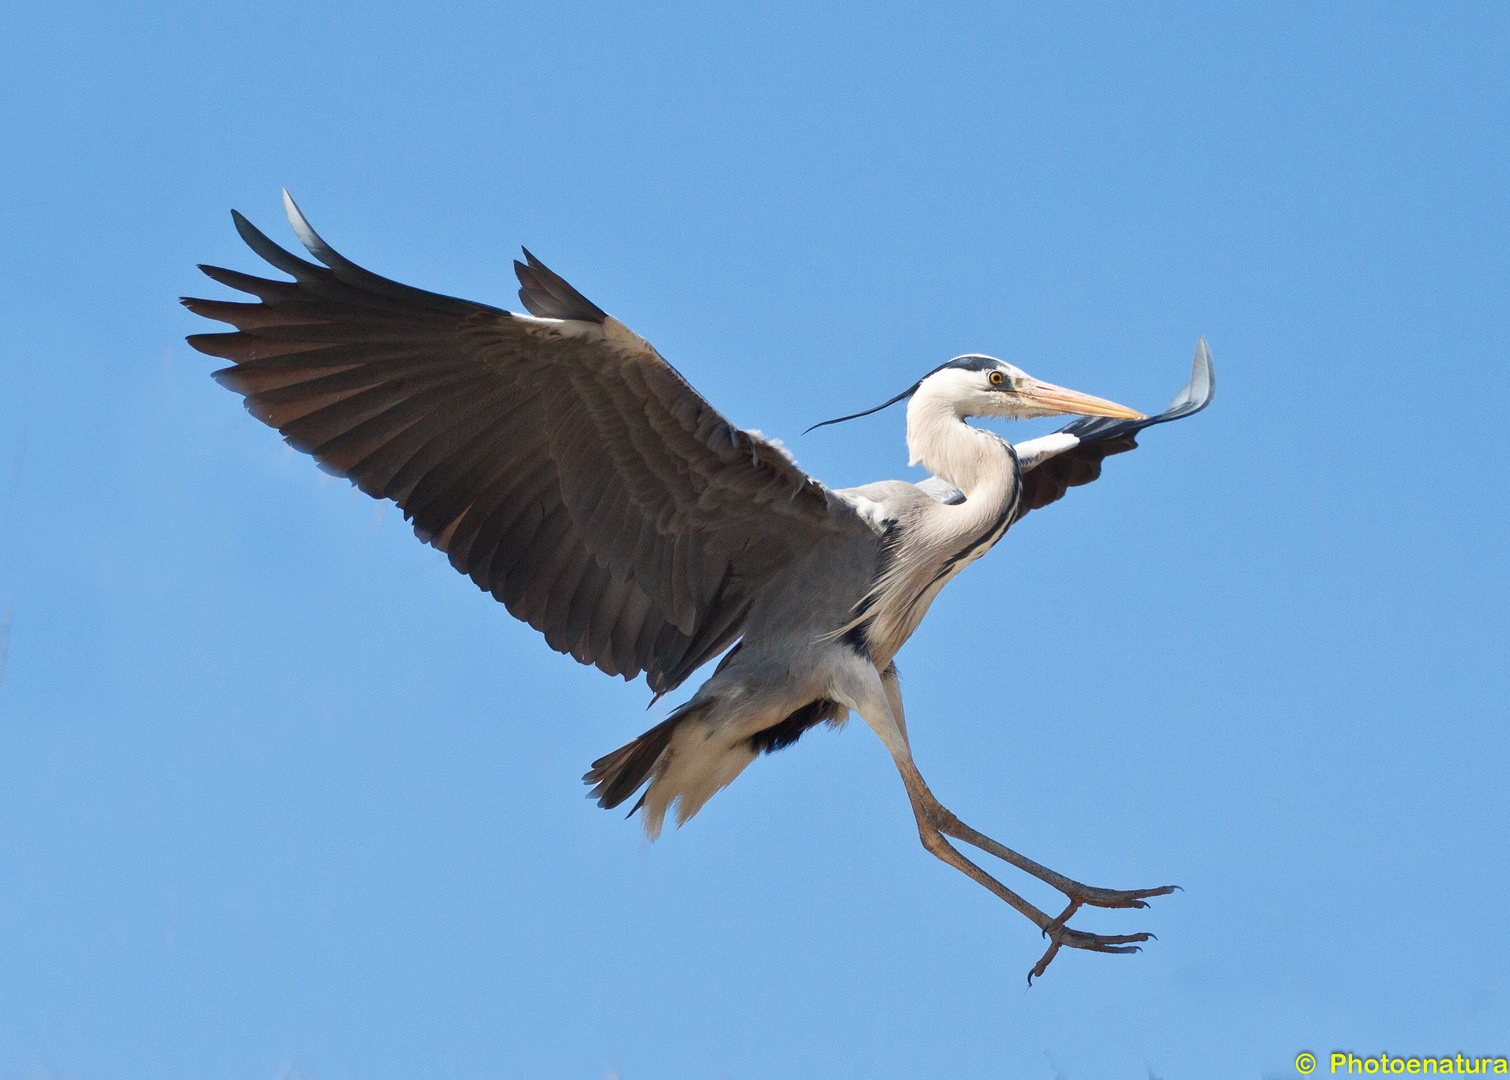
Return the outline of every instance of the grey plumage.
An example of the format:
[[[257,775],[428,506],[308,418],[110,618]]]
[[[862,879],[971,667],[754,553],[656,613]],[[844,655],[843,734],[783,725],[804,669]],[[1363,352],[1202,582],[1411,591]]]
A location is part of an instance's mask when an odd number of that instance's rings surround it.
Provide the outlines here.
[[[261,301],[247,304],[185,297],[189,310],[237,329],[188,338],[196,349],[234,362],[214,377],[244,397],[249,411],[326,469],[401,507],[420,539],[446,552],[453,566],[543,634],[550,647],[629,680],[642,673],[657,697],[678,687],[698,668],[723,653],[713,676],[661,724],[595,763],[585,778],[604,807],[619,805],[649,782],[637,804],[653,837],[671,807],[683,823],[759,754],[791,745],[810,727],[859,713],[891,750],[911,797],[925,845],[1033,919],[1052,939],[1040,972],[1060,946],[1126,952],[1147,936],[1098,937],[1062,925],[1079,905],[1136,906],[1167,889],[1112,892],[1065,879],[968,828],[933,799],[911,761],[894,658],[946,582],[995,544],[1019,517],[1098,477],[1103,458],[1134,448],[1138,430],[1196,412],[1211,400],[1211,360],[1202,340],[1190,386],[1157,418],[1046,384],[995,358],[974,354],[942,364],[893,401],[908,399],[908,449],[937,476],[919,486],[892,480],[836,492],[803,473],[779,447],[726,421],[648,344],[528,253],[515,266],[526,315],[412,288],[371,273],[339,255],[317,235],[285,192],[289,221],[316,264],[285,251],[236,213],[235,227],[255,253],[295,280],[287,283],[204,266],[209,277]],[[964,840],[1049,882],[1070,897],[1072,908],[1053,920],[961,856],[943,836]],[[965,416],[1030,416],[1087,413],[1051,436],[1018,446],[963,422]]]

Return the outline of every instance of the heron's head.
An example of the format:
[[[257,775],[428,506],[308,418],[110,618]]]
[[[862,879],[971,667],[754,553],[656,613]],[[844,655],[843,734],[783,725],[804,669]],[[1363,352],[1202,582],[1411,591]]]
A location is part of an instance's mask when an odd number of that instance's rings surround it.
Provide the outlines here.
[[[1072,414],[1142,420],[1143,415],[1120,404],[1041,381],[1005,361],[979,354],[968,354],[951,360],[922,379],[913,391],[915,400],[937,401],[953,408],[959,417],[999,417],[1009,419],[1024,419]]]
[[[908,409],[932,405],[951,409],[959,417],[999,417],[1009,419],[1024,419],[1072,414],[1142,420],[1144,415],[1119,404],[1041,381],[1005,361],[979,354],[968,354],[953,359],[933,370],[912,387],[875,408],[815,425],[819,427],[864,416],[908,398],[914,399]]]

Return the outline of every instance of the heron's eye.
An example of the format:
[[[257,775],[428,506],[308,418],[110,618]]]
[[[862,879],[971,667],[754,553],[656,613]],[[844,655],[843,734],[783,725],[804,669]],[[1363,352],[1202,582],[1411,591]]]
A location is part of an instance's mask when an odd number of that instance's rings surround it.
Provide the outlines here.
[[[999,387],[1003,385],[1005,379],[1001,371],[991,371],[988,377],[989,383],[994,387]]]

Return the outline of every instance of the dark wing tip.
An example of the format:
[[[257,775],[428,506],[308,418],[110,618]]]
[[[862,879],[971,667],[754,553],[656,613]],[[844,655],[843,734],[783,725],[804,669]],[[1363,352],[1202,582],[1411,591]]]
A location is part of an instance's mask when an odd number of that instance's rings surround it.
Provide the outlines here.
[[[1214,374],[1209,348],[1203,336],[1196,346],[1191,378],[1161,414],[1139,420],[1125,420],[1102,417],[1081,417],[1059,430],[1074,435],[1080,440],[1076,447],[1054,456],[1023,474],[1025,488],[1016,518],[1061,499],[1069,487],[1086,485],[1099,477],[1103,459],[1137,448],[1136,434],[1144,428],[1189,416],[1205,408],[1214,395]]]
[[[222,359],[235,359],[243,340],[237,331],[221,333],[200,333],[186,336],[185,341],[190,347],[203,354]]]
[[[527,248],[522,248],[527,263],[514,262],[515,273],[521,284],[519,296],[527,311],[538,317],[603,323],[609,316],[566,281],[539,261]]]
[[[236,229],[243,241],[260,257],[271,265],[301,282],[317,279],[328,274],[327,270],[294,255],[270,239],[237,210],[231,212]]]
[[[1197,342],[1190,381],[1178,392],[1164,411],[1156,415],[1139,420],[1119,420],[1097,417],[1083,417],[1068,424],[1060,430],[1078,436],[1084,442],[1110,438],[1122,434],[1140,431],[1151,426],[1184,418],[1201,411],[1209,405],[1214,395],[1214,368],[1208,344],[1203,336]]]

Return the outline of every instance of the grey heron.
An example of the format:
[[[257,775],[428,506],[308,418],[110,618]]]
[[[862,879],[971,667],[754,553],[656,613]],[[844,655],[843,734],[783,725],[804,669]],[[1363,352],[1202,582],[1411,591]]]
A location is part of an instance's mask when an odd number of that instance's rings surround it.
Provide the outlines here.
[[[1080,907],[1139,908],[1175,887],[1116,890],[1088,886],[1049,869],[964,824],[935,798],[912,760],[895,658],[945,584],[999,541],[1015,521],[1099,476],[1103,458],[1135,448],[1137,431],[1200,411],[1213,396],[1212,364],[1203,338],[1197,346],[1191,381],[1156,417],[1041,381],[1002,360],[976,353],[951,359],[875,410],[906,400],[910,461],[933,475],[921,485],[895,480],[835,491],[804,473],[776,443],[727,422],[652,346],[533,257],[515,263],[525,314],[424,291],[373,274],[341,256],[316,234],[285,190],[286,216],[314,263],[281,248],[234,211],[235,227],[253,251],[292,282],[203,265],[204,274],[257,302],[183,298],[188,310],[236,329],[187,338],[196,350],[234,362],[213,375],[289,443],[370,495],[397,503],[420,537],[562,653],[629,681],[642,674],[657,699],[722,654],[713,674],[663,721],[593,764],[585,779],[601,807],[614,808],[642,790],[634,808],[653,839],[672,810],[681,826],[758,756],[790,746],[816,724],[838,725],[854,711],[879,736],[899,770],[925,848],[1030,918],[1050,942],[1028,979],[1041,974],[1062,946],[1108,953],[1135,952],[1149,934],[1098,935],[1066,925]],[[972,846],[1049,884],[1067,899],[1058,916],[1039,909],[962,854],[950,839]],[[1054,434],[1014,444],[966,419],[1081,416]]]

